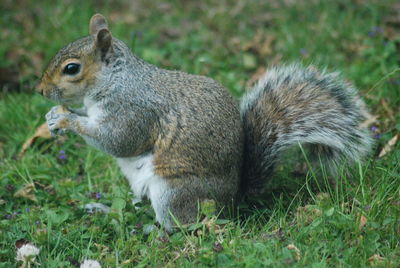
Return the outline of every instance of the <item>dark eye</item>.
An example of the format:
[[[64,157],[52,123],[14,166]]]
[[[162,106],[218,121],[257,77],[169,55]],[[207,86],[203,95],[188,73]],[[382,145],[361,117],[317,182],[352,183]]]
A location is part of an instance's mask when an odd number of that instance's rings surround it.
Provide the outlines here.
[[[66,74],[70,75],[74,75],[78,73],[80,69],[80,64],[74,63],[71,63],[67,64],[64,68],[63,73]]]

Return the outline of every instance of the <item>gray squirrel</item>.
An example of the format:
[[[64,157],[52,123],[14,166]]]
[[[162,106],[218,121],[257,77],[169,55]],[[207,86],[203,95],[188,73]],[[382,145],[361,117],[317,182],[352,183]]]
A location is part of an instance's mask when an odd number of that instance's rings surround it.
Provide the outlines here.
[[[303,144],[330,163],[337,163],[361,161],[369,152],[372,144],[369,134],[359,126],[363,119],[364,104],[353,87],[340,80],[337,74],[294,65],[270,68],[251,91],[244,95],[239,105],[224,87],[212,79],[182,72],[162,69],[148,63],[134,55],[124,43],[112,36],[105,18],[96,13],[89,22],[90,35],[71,43],[60,50],[50,62],[37,87],[37,91],[52,100],[61,104],[52,108],[46,117],[50,131],[54,134],[62,134],[67,130],[82,136],[87,143],[113,156],[127,178],[136,199],[148,198],[154,209],[157,221],[168,230],[174,225],[174,218],[183,223],[191,223],[197,219],[199,203],[208,200],[214,200],[219,208],[228,208],[243,196],[252,196],[260,192],[273,173],[275,165],[284,151],[292,146]],[[70,107],[75,105],[83,105],[78,110]]]

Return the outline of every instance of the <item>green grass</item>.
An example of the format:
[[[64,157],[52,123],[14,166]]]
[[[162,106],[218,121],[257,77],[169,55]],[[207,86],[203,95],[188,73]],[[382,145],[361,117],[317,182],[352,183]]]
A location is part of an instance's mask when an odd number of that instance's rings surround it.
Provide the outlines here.
[[[104,267],[162,266],[307,267],[397,267],[400,263],[400,194],[399,143],[383,158],[376,157],[384,145],[400,131],[400,38],[398,24],[393,22],[396,14],[395,1],[340,0],[336,1],[183,1],[171,1],[167,4],[160,1],[124,1],[112,4],[101,1],[74,2],[68,1],[54,5],[52,1],[11,1],[5,0],[0,11],[1,30],[0,95],[0,267],[15,267],[16,240],[26,239],[42,249],[37,261],[43,267],[70,267],[86,258],[99,260]],[[130,203],[131,196],[127,183],[110,157],[84,144],[83,140],[73,135],[65,139],[38,140],[22,159],[16,158],[21,146],[44,120],[44,115],[54,104],[33,92],[33,87],[49,59],[65,44],[87,34],[89,18],[97,11],[109,17],[112,33],[124,41],[142,58],[161,67],[210,76],[225,85],[237,97],[245,91],[246,83],[260,67],[275,63],[297,61],[339,71],[357,86],[372,112],[378,116],[376,126],[379,132],[374,152],[366,163],[351,170],[352,176],[341,174],[336,182],[324,175],[294,175],[292,166],[306,161],[300,152],[289,158],[290,162],[281,165],[263,200],[259,200],[258,208],[242,203],[239,216],[222,223],[208,217],[205,223],[182,228],[171,236],[156,231],[146,234],[143,230],[154,221],[154,213],[148,203],[136,210]],[[88,215],[83,209],[84,204],[95,201],[112,206],[113,213]],[[33,182],[37,202],[13,195],[24,186]],[[58,159],[61,149],[66,153],[67,161]],[[360,217],[367,221],[360,227]],[[99,201],[94,193],[102,193]],[[372,261],[374,255],[383,258]]]

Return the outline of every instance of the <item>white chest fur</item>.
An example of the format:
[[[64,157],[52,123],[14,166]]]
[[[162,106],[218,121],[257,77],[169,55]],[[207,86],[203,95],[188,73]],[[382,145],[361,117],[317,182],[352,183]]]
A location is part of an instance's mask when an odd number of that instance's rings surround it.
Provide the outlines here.
[[[89,128],[98,128],[96,127],[100,124],[99,122],[102,118],[104,114],[99,104],[93,101],[88,97],[87,96],[84,100],[84,106],[86,110],[87,118],[87,123]],[[84,135],[82,135],[82,136],[88,144],[100,150],[105,151],[102,145],[94,139],[91,137]]]
[[[167,226],[170,225],[168,213],[168,205],[173,191],[172,191],[164,179],[154,173],[153,158],[153,154],[145,154],[137,157],[121,158],[117,158],[117,162],[123,173],[127,178],[135,196],[134,203],[140,201],[143,197],[147,197],[151,202],[156,213],[156,217],[159,222],[163,223]]]
[[[117,158],[117,162],[121,169],[123,173],[127,178],[134,194],[136,199],[140,199],[146,197],[153,201],[153,195],[160,195],[166,191],[167,187],[165,180],[154,173],[153,160],[153,154],[146,154],[139,156],[135,157],[123,158]]]
[[[136,198],[142,198],[148,196],[150,186],[159,183],[160,178],[154,174],[153,164],[152,162],[153,158],[152,154],[147,154],[136,157],[122,158],[117,158],[117,162],[121,169],[123,173],[127,178],[133,191]]]
[[[89,124],[98,124],[98,120],[100,120],[103,116],[103,111],[100,107],[100,104],[92,101],[88,98],[85,98],[84,101],[84,106],[86,107],[87,111],[87,116],[89,120]]]

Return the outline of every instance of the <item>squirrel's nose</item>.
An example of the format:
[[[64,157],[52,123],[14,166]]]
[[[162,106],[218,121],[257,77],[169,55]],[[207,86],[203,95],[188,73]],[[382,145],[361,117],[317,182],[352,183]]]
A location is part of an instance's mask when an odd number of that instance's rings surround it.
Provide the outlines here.
[[[39,81],[36,86],[36,88],[35,86],[36,92],[37,92],[42,95],[44,94],[44,87],[42,85],[41,81]]]

